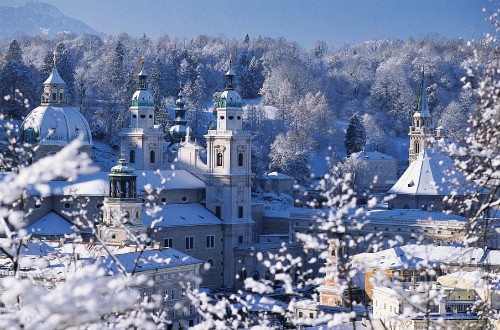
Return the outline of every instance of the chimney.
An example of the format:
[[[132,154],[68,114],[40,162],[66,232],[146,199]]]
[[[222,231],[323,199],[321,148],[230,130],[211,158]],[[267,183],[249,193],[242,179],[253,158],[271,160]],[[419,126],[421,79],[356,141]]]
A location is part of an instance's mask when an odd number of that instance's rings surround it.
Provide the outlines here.
[[[137,246],[135,245],[129,245],[129,251],[132,252],[137,252]]]

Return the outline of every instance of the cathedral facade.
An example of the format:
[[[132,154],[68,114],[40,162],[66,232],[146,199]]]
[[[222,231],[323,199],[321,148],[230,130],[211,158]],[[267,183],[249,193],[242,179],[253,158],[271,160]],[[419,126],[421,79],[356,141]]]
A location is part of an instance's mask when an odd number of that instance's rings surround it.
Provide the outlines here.
[[[129,110],[130,124],[120,132],[122,151],[118,164],[111,169],[111,173],[104,171],[83,176],[72,182],[54,181],[49,184],[51,191],[50,196],[42,198],[34,190],[27,204],[34,210],[30,216],[28,229],[35,236],[48,239],[57,239],[71,232],[71,225],[79,216],[75,215],[82,204],[86,207],[86,219],[96,224],[99,229],[99,237],[109,245],[134,245],[133,235],[147,234],[159,247],[173,248],[202,261],[201,273],[204,287],[234,287],[241,268],[233,252],[238,246],[252,243],[254,222],[251,215],[251,134],[242,129],[243,113],[241,98],[235,89],[234,74],[230,65],[226,77],[226,85],[217,102],[217,128],[207,133],[207,163],[201,162],[198,153],[191,153],[192,146],[184,117],[184,102],[181,92],[177,101],[176,124],[170,133],[175,139],[178,154],[186,153],[196,158],[192,161],[201,165],[196,175],[178,165],[176,169],[166,169],[172,166],[165,161],[166,146],[162,127],[155,124],[153,98],[147,83],[147,75],[143,64],[137,78],[137,91],[133,94]],[[88,124],[76,108],[70,107],[64,103],[64,81],[59,77],[55,63],[54,70],[45,83],[46,89],[42,98],[42,107],[47,108],[57,107],[62,112],[74,113],[74,118],[81,118],[81,125],[69,125],[61,121],[50,122],[59,138],[55,139],[52,131],[43,130],[45,123],[34,125],[38,109],[33,110],[23,124],[21,135],[24,141],[35,145],[35,160],[60,149],[83,133],[85,152],[90,151],[92,143]],[[64,127],[66,138],[62,144],[59,137]],[[89,240],[93,239],[90,234],[83,234]],[[52,89],[56,96],[52,101]]]

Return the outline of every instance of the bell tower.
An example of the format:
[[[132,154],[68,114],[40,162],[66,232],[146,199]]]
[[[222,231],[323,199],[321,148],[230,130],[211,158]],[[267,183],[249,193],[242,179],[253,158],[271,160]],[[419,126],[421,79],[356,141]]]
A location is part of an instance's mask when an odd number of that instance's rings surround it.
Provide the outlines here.
[[[144,66],[144,57],[141,57],[141,69],[138,75],[138,89],[133,95],[129,109],[130,117],[130,123],[129,128],[124,128],[120,133],[122,147],[125,152],[125,159],[138,170],[149,170],[163,168],[163,149],[164,133],[160,125],[155,125],[154,110],[155,105],[153,97],[148,87],[147,80],[147,75]]]
[[[54,50],[53,64],[54,63],[52,71],[49,77],[45,80],[43,84],[44,86],[43,93],[41,97],[41,105],[66,105],[65,87],[66,85],[64,81],[60,76],[57,69],[56,62],[56,57],[58,51]]]
[[[409,135],[410,139],[409,156],[409,164],[411,164],[425,148],[429,146],[429,138],[435,135],[432,116],[429,110],[427,95],[425,80],[424,70],[422,67],[422,75],[418,99],[417,106],[412,119],[412,126],[410,126]]]
[[[128,239],[129,234],[137,235],[145,230],[142,224],[142,201],[137,197],[136,180],[136,176],[133,168],[128,166],[123,152],[117,165],[112,168],[109,176],[109,194],[103,205],[103,221],[99,229],[100,235],[107,243],[122,243]]]
[[[251,181],[253,175],[251,171],[251,143],[252,137],[250,133],[242,129],[243,112],[241,96],[235,91],[234,75],[230,58],[229,69],[226,74],[226,81],[225,90],[217,97],[216,104],[217,129],[209,131],[205,136],[207,144],[207,165],[208,169],[206,174],[206,207],[224,222],[224,286],[233,288],[236,275],[239,271],[233,253],[234,248],[241,244],[247,244],[252,242],[252,227],[254,223],[251,217]]]

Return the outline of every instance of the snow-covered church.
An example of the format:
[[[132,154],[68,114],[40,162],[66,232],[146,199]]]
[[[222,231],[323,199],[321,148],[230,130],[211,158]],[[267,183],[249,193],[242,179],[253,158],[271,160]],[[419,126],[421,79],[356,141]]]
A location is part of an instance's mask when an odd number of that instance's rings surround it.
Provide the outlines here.
[[[189,141],[189,131],[186,127],[184,104],[182,92],[177,100],[176,121],[170,132],[177,143],[179,161],[174,163],[176,169],[166,162],[166,149],[163,128],[155,124],[154,101],[147,83],[147,75],[143,64],[138,76],[138,89],[133,95],[129,109],[130,125],[120,132],[122,151],[118,164],[111,169],[104,169],[100,172],[82,176],[71,182],[63,180],[50,182],[50,196],[41,198],[37,190],[30,191],[28,206],[31,210],[28,231],[38,237],[49,239],[61,238],[72,232],[71,225],[82,217],[81,208],[87,212],[84,216],[99,228],[99,236],[109,244],[122,245],[131,244],[128,235],[146,233],[162,247],[171,247],[202,261],[203,287],[237,287],[237,274],[246,273],[245,263],[235,257],[234,249],[254,242],[253,222],[251,215],[251,134],[242,128],[243,116],[242,100],[235,88],[235,82],[230,60],[225,88],[217,100],[217,128],[206,133],[207,147],[207,160],[205,165],[199,158],[199,146],[194,142]],[[87,122],[78,109],[67,105],[65,97],[65,82],[60,78],[55,61],[53,71],[45,82],[41,105],[33,110],[26,118],[20,130],[20,141],[34,145],[33,161],[58,151],[78,137],[83,140],[82,152],[90,152],[92,145],[91,133]],[[91,235],[83,230],[83,236],[91,241]],[[248,264],[254,263],[247,257]]]

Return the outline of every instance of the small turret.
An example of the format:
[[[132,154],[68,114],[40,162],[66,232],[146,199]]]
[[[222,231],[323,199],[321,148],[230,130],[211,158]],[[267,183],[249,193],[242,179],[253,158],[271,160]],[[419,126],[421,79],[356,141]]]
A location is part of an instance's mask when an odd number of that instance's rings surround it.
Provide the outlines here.
[[[44,82],[44,88],[43,93],[41,99],[41,103],[44,105],[66,103],[65,92],[65,82],[60,76],[58,72],[56,64],[57,60],[56,57],[57,53],[54,49],[53,66],[52,71],[50,75]]]
[[[185,118],[186,110],[184,107],[185,105],[185,100],[183,99],[182,86],[180,86],[180,90],[176,102],[175,116],[174,125],[170,128],[169,132],[172,138],[172,143],[178,143],[184,140],[186,136],[187,126],[186,127],[187,121]]]

